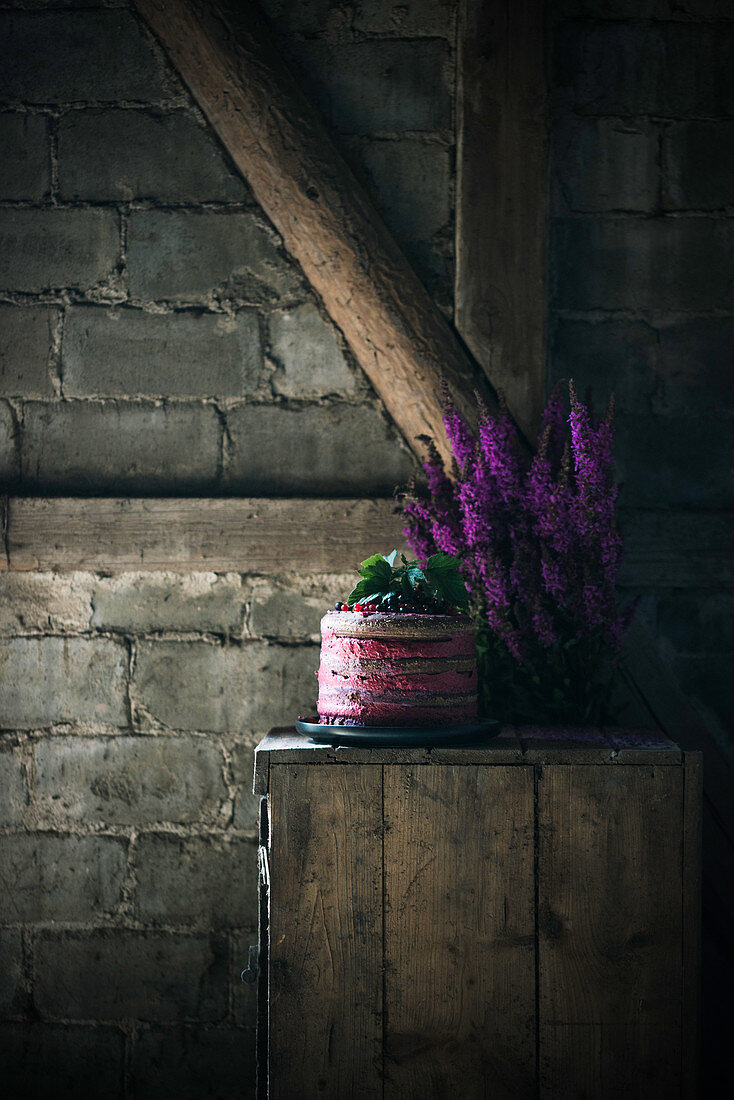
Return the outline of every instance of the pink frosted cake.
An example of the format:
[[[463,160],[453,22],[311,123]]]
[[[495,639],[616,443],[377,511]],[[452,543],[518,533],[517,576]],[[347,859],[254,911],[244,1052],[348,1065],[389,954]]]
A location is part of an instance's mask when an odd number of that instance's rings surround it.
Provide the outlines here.
[[[321,723],[360,726],[446,726],[475,722],[477,717],[477,677],[474,627],[468,617],[458,614],[371,612],[335,609],[328,612],[321,621],[321,658],[318,672],[319,692],[317,709]]]

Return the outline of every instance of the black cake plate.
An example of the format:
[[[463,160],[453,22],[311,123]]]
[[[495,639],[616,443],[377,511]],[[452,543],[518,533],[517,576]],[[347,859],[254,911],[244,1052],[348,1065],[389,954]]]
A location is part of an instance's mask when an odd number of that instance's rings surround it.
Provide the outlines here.
[[[295,723],[296,730],[322,744],[361,746],[402,746],[423,747],[463,745],[480,745],[499,734],[502,727],[499,721],[492,719],[484,719],[471,723],[446,726],[400,727],[329,725],[319,723],[317,718],[306,719],[299,717]]]

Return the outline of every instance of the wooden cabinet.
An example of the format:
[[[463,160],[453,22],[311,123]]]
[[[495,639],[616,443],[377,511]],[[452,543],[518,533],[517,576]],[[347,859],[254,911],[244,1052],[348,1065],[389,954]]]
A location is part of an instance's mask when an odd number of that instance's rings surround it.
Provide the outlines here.
[[[485,747],[424,750],[321,747],[288,731],[270,733],[256,751],[255,790],[262,795],[259,1094],[277,1100],[296,1098],[541,1098],[631,1100],[695,1096],[699,926],[701,761],[666,740],[590,734],[583,738],[509,730]]]

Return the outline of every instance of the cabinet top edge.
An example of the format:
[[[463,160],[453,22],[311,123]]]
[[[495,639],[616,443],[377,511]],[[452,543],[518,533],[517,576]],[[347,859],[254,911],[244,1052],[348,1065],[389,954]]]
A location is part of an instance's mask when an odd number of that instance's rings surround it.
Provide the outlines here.
[[[499,736],[482,745],[429,747],[379,746],[371,747],[319,744],[288,726],[270,730],[255,749],[255,793],[266,793],[268,786],[269,764],[351,763],[358,764],[430,764],[445,765],[496,764],[585,764],[682,765],[684,756],[680,747],[665,737],[649,730],[578,730],[540,729],[536,727],[505,727]]]

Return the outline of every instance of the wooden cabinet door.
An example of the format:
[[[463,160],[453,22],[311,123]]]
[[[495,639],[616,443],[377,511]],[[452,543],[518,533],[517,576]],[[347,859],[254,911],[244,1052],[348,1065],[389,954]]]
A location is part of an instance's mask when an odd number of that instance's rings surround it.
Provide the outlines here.
[[[393,766],[385,771],[384,795],[385,813],[385,982],[385,1098],[523,1098],[535,1096],[534,790],[532,768],[507,766]]]
[[[269,1095],[272,1100],[307,1100],[313,1098],[372,1100],[382,1095],[382,769],[381,765],[272,766],[270,790],[269,1053]]]

